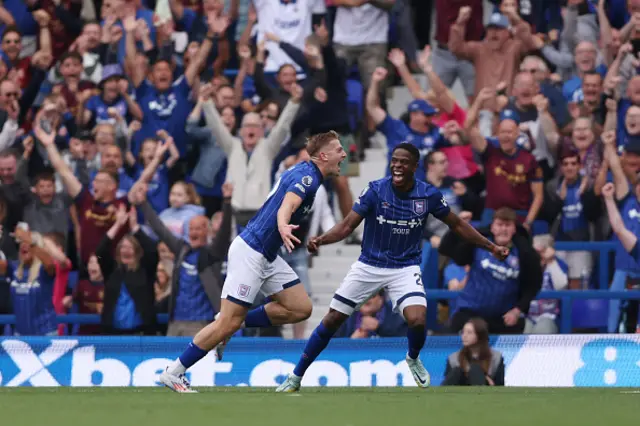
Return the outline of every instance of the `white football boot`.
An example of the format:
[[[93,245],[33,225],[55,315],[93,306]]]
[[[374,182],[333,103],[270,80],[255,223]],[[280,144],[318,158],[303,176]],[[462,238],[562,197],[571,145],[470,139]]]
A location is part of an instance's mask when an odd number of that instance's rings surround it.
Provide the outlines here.
[[[285,380],[276,390],[277,393],[294,393],[300,391],[301,378],[290,373]]]
[[[407,354],[406,361],[417,385],[422,388],[428,388],[430,385],[430,376],[428,372],[425,368],[419,357],[415,359],[410,358]]]
[[[188,380],[184,374],[176,375],[169,373],[167,367],[164,372],[160,375],[159,381],[167,387],[175,392],[180,393],[197,393],[197,391],[191,388],[191,386]]]

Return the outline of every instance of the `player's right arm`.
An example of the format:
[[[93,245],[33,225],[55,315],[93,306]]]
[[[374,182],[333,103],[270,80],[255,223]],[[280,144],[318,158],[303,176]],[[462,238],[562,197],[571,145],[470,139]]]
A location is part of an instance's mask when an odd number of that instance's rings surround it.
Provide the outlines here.
[[[621,242],[624,248],[627,252],[631,252],[634,247],[638,242],[638,238],[629,230],[625,226],[617,206],[614,198],[616,190],[614,185],[611,183],[607,183],[602,190],[608,214],[610,224],[614,232]]]
[[[319,246],[331,244],[341,241],[350,235],[359,225],[364,218],[358,214],[353,209],[344,219],[324,234],[316,238],[312,238],[309,242],[307,247],[310,252],[313,253],[317,252]]]
[[[490,252],[498,259],[503,260],[509,255],[509,248],[499,246],[490,241],[481,234],[467,222],[463,220],[457,215],[451,211],[441,220],[446,223],[453,232],[466,241],[474,245]]]
[[[295,248],[295,244],[300,244],[301,242],[298,238],[293,235],[293,231],[300,226],[289,223],[293,214],[301,205],[304,199],[294,192],[287,192],[277,213],[277,218],[278,230],[282,238],[284,245],[290,254]]]
[[[330,244],[341,241],[351,234],[360,224],[370,211],[374,211],[378,199],[376,191],[371,188],[371,183],[364,188],[364,189],[354,204],[352,209],[346,217],[327,232],[319,237],[310,239],[307,248],[312,253],[317,252],[319,246]]]

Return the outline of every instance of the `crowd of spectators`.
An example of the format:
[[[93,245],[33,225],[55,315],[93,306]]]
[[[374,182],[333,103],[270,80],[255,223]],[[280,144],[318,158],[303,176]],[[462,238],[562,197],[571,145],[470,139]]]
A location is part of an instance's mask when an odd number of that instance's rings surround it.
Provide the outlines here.
[[[534,299],[539,290],[599,288],[594,252],[554,250],[555,241],[614,241],[602,199],[602,187],[610,180],[626,228],[639,234],[640,105],[640,0],[5,0],[0,3],[0,249],[0,313],[15,313],[16,323],[3,332],[22,335],[93,334],[164,334],[189,337],[214,318],[219,308],[226,254],[231,238],[253,218],[283,171],[308,157],[303,145],[308,135],[335,129],[349,157],[340,176],[327,183],[318,193],[311,218],[296,231],[300,240],[328,229],[351,209],[353,199],[348,177],[357,174],[373,135],[381,133],[390,149],[404,141],[418,146],[422,157],[417,174],[440,189],[450,207],[500,244],[511,244],[512,253],[503,263],[459,241],[435,218],[425,225],[425,250],[438,259],[439,282],[426,284],[463,292],[448,305],[447,330],[458,334],[472,318],[483,317],[490,333],[555,333],[558,329],[559,301]],[[402,335],[405,329],[381,294],[371,299],[342,329],[342,336],[356,338]],[[640,267],[618,242],[610,287],[616,290],[637,287]],[[638,303],[613,301],[609,303],[608,332],[636,331]],[[404,84],[414,99],[398,119],[387,113],[387,88]],[[304,246],[283,256],[312,293],[308,273],[310,258]],[[58,326],[55,315],[75,312],[101,315],[101,325]],[[242,331],[247,335],[280,336],[279,328]],[[157,313],[169,314],[169,324],[157,324]],[[460,80],[463,95],[457,98],[451,88]],[[294,327],[294,337],[304,337],[305,325]]]

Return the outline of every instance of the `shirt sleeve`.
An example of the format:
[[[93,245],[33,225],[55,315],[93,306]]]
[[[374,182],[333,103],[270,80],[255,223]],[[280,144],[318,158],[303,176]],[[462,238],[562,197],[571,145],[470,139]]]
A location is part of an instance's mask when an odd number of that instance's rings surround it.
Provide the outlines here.
[[[353,205],[352,210],[362,217],[368,216],[368,213],[375,209],[377,199],[377,195],[375,191],[371,189],[370,185],[367,185],[363,190],[358,198]]]
[[[534,157],[531,158],[531,163],[532,163],[527,177],[530,182],[541,182],[543,179],[543,172],[541,168],[538,164]]]
[[[293,193],[297,195],[304,200],[311,193],[315,194],[319,183],[315,178],[310,175],[297,175],[287,183],[287,192]]]
[[[392,149],[402,141],[405,139],[406,133],[404,123],[399,120],[392,118],[388,113],[383,121],[383,122],[378,125],[378,130],[384,134],[387,140],[388,149]]]
[[[442,193],[438,190],[434,190],[428,198],[428,205],[430,209],[429,213],[438,219],[442,219],[448,215],[450,211],[450,208],[445,198]]]
[[[92,196],[89,191],[86,187],[83,187],[79,194],[75,197],[74,203],[77,207],[79,210],[79,212],[83,210],[85,206],[92,198]]]
[[[182,75],[174,82],[173,86],[175,91],[182,97],[186,99],[188,99],[191,89],[187,80],[184,75]]]
[[[150,86],[147,80],[145,78],[140,84],[137,88],[135,88],[134,92],[137,102],[139,102],[143,99],[146,94],[146,93]]]

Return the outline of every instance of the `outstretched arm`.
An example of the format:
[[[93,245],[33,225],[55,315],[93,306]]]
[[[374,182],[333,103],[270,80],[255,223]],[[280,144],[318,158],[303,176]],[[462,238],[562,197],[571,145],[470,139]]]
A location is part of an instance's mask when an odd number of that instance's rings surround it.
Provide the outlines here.
[[[354,230],[359,226],[363,219],[359,214],[352,210],[346,217],[327,232],[316,238],[312,238],[309,244],[310,251],[317,251],[318,246],[332,244],[341,241],[353,233]]]
[[[447,216],[442,219],[443,222],[448,225],[451,230],[463,239],[474,245],[490,252],[500,259],[504,259],[508,254],[508,249],[503,247],[498,246],[487,239],[468,223],[460,218],[460,217],[451,211]]]
[[[609,221],[614,232],[621,242],[624,248],[628,252],[630,252],[638,242],[638,237],[632,232],[625,227],[624,223],[614,199],[615,192],[614,185],[609,183],[604,186],[602,191],[604,196],[605,204],[607,209]]]

